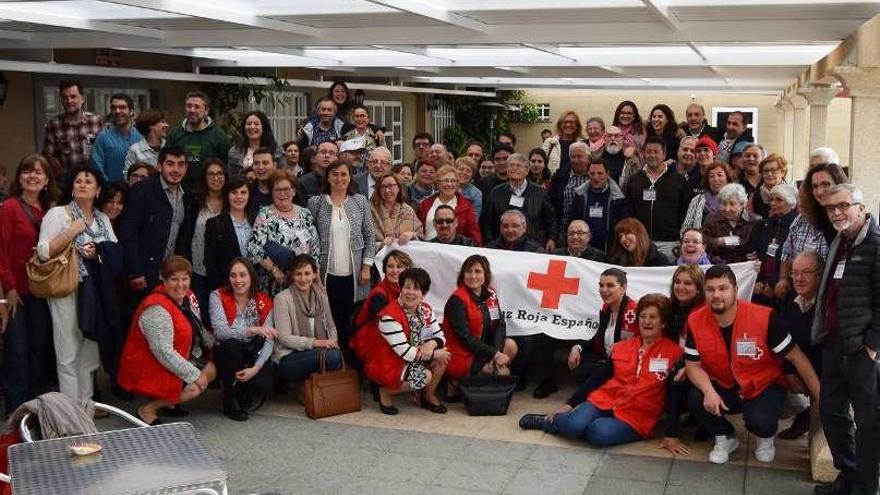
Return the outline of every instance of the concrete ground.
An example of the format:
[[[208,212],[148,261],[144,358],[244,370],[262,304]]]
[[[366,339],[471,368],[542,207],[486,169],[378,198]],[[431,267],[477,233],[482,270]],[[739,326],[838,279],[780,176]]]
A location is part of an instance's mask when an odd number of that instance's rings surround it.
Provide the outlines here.
[[[721,495],[744,494],[795,495],[812,493],[805,439],[792,442],[777,441],[778,462],[768,465],[753,460],[754,440],[741,435],[742,447],[733,456],[730,464],[721,466],[708,464],[705,457],[711,445],[684,438],[693,449],[692,455],[677,459],[657,447],[657,439],[610,449],[599,449],[538,432],[518,430],[515,422],[522,413],[544,411],[565,398],[561,392],[543,401],[532,399],[529,393],[517,393],[507,417],[468,417],[461,404],[452,404],[447,415],[436,415],[412,405],[408,397],[400,396],[395,400],[402,413],[396,416],[384,416],[366,394],[361,412],[315,421],[304,417],[302,405],[290,396],[274,398],[245,422],[238,423],[221,416],[218,391],[210,391],[208,396],[187,407],[193,412],[186,420],[194,425],[204,443],[220,458],[228,471],[230,494],[421,494],[525,494],[536,493],[618,495],[643,494],[660,495]],[[101,430],[119,426],[115,420],[99,420]],[[133,411],[133,403],[124,403],[119,406]]]

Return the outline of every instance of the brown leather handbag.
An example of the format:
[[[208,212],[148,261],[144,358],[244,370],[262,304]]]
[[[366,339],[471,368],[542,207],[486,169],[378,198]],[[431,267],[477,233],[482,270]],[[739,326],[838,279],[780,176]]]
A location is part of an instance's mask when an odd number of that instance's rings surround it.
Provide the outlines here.
[[[311,374],[304,384],[304,394],[305,410],[308,417],[312,419],[316,419],[344,414],[359,411],[361,407],[360,396],[360,379],[358,373],[354,370],[347,368],[343,358],[342,369],[326,371],[326,357],[327,349],[321,351],[320,360],[320,371]]]
[[[76,290],[79,282],[78,259],[75,249],[75,242],[72,241],[62,252],[45,262],[41,260],[35,251],[27,264],[26,269],[29,281],[29,289],[34,296],[42,298],[59,298],[68,296]]]

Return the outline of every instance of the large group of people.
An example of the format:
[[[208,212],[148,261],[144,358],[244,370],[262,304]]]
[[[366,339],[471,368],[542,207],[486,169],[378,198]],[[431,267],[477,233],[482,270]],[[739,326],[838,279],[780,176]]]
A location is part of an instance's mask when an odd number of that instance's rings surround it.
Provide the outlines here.
[[[275,137],[268,117],[257,110],[246,114],[234,144],[210,117],[210,98],[199,91],[185,95],[185,121],[170,127],[162,111],[145,110],[135,119],[133,101],[124,94],[111,95],[109,122],[83,110],[83,85],[67,80],[59,88],[65,112],[48,122],[42,152],[22,159],[0,210],[0,288],[8,303],[0,309],[3,328],[3,378],[7,412],[53,387],[78,400],[93,396],[96,370],[103,368],[120,398],[136,394],[149,398],[136,412],[146,423],[157,424],[162,416],[187,414],[179,404],[201,395],[216,378],[222,389],[224,415],[241,422],[271,392],[302,381],[322,366],[335,370],[346,360],[362,371],[383,414],[398,414],[393,395],[412,391],[425,409],[441,415],[459,395],[458,380],[474,374],[516,374],[519,389],[536,379],[535,398],[546,398],[559,390],[552,352],[562,343],[569,349],[568,366],[579,388],[569,400],[550,413],[524,416],[520,425],[605,446],[647,438],[662,431],[664,447],[678,454],[689,450],[679,439],[679,415],[687,411],[715,441],[708,460],[723,464],[738,445],[728,414],[744,413],[746,429],[757,436],[756,460],[772,462],[778,421],[787,393],[806,393],[818,405],[840,479],[818,489],[821,495],[877,493],[877,407],[880,287],[880,229],[830,148],[815,149],[800,187],[788,181],[788,160],[752,141],[743,113],[731,112],[723,130],[710,126],[699,103],[688,104],[681,125],[668,105],[657,104],[644,120],[633,101],[619,103],[610,122],[565,110],[541,147],[519,153],[513,133],[502,133],[494,143],[469,142],[462,150],[450,150],[424,132],[413,137],[414,162],[394,164],[381,128],[370,123],[368,108],[353,104],[346,83],[336,82],[295,136]],[[455,290],[447,295],[442,324],[426,300],[432,277],[399,249],[385,253],[381,272],[374,267],[378,250],[413,240],[575,257],[617,265],[603,272],[596,290],[604,303],[594,337],[571,345],[546,336],[508,335],[488,258],[478,253],[461,265]],[[42,299],[30,294],[25,268],[32,252],[45,263],[73,247],[79,287],[65,296]],[[676,266],[668,294],[628,296],[626,267]],[[728,263],[753,261],[759,273],[753,300],[737,299],[737,281]],[[801,413],[784,435],[793,439],[808,430],[809,414]]]

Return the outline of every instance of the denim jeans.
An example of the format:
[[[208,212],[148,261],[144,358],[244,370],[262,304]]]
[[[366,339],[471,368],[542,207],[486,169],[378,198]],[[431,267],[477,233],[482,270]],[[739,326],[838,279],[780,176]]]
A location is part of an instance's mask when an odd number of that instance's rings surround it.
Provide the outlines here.
[[[323,349],[314,348],[301,351],[294,351],[286,355],[280,359],[277,369],[278,376],[282,379],[291,382],[301,381],[307,378],[312,373],[319,371],[320,367],[320,357]],[[328,349],[326,357],[326,370],[333,370],[341,368],[342,360],[340,351],[336,349]]]
[[[54,378],[55,364],[51,321],[46,300],[27,295],[21,295],[23,305],[19,306],[6,331],[3,335],[3,367],[2,378],[6,393],[5,409],[8,414],[23,403],[47,391]]]
[[[585,440],[596,446],[604,447],[641,440],[639,434],[629,425],[614,417],[612,411],[600,410],[587,400],[567,413],[556,415],[553,421],[544,423],[544,431],[548,433],[557,434],[573,439]]]

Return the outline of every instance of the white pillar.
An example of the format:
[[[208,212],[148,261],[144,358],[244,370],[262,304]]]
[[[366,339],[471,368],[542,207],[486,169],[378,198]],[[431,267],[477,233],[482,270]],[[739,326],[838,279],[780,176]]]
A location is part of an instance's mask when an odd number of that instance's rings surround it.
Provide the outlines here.
[[[812,150],[818,147],[827,146],[828,132],[828,124],[827,120],[828,112],[828,106],[836,96],[838,91],[835,87],[812,85],[814,86],[802,88],[797,92],[805,97],[809,105],[809,149]]]
[[[809,151],[807,139],[808,125],[806,114],[807,99],[797,93],[789,97],[789,103],[793,106],[793,152],[789,159],[789,167],[793,177],[804,177],[807,168]]]
[[[843,84],[852,100],[852,111],[850,115],[850,180],[865,193],[865,202],[870,212],[877,213],[877,206],[880,202],[880,170],[877,166],[877,159],[880,155],[880,139],[877,139],[877,129],[880,129],[880,67],[858,67],[850,65],[834,67],[833,73]]]
[[[794,146],[793,142],[794,130],[794,108],[787,98],[783,98],[780,102],[779,106],[782,108],[784,114],[783,119],[784,123],[783,128],[783,148],[782,152],[784,157],[791,161],[794,154]]]

